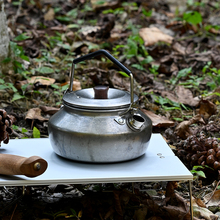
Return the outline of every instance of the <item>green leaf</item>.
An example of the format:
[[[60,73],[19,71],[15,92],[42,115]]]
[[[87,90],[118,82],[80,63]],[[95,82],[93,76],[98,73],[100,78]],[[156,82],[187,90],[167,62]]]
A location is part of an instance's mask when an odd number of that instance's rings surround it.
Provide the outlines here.
[[[0,85],[0,90],[3,90],[8,89],[8,86],[4,85]]]
[[[71,10],[67,13],[67,16],[69,16],[73,18],[76,18],[78,14],[78,10],[79,9],[75,8]]]
[[[142,13],[147,17],[151,17],[152,13],[152,10],[148,11],[146,11],[143,7],[142,9]]]
[[[24,128],[23,127],[21,132],[24,133],[28,132],[28,130]]]
[[[184,20],[189,23],[194,25],[198,24],[202,22],[202,17],[200,13],[196,11],[187,11],[189,12],[185,12],[183,15],[183,20]]]
[[[79,28],[81,26],[77,24],[70,24],[66,26],[69,28]]]
[[[60,95],[60,92],[56,91],[52,92],[57,95]]]
[[[14,130],[18,130],[20,128],[16,125],[12,125],[12,129]]]
[[[20,2],[18,1],[14,2],[12,2],[12,5],[17,6],[21,5],[20,4]]]
[[[181,121],[180,122],[184,120],[181,118],[173,118],[173,120],[177,121]]]
[[[118,72],[123,76],[128,77],[129,77],[125,72],[121,71]]]
[[[56,89],[60,89],[60,86],[59,86],[55,84],[51,84],[51,88],[52,87]]]
[[[19,62],[15,60],[13,62],[16,67],[18,67],[22,68],[22,63]]]
[[[19,94],[20,93],[15,93],[13,96],[13,97],[11,101],[11,102],[21,99],[25,98],[26,97]]]
[[[74,216],[77,216],[77,214],[75,210],[71,208],[70,209],[71,211]]]
[[[66,16],[58,16],[55,18],[61,21],[67,22],[71,21],[71,18],[70,18]]]
[[[180,78],[185,77],[192,72],[192,68],[190,66],[189,68],[185,68],[179,71],[176,77],[171,79],[170,81],[172,85],[173,83],[173,85],[177,83],[177,82]]]
[[[101,5],[105,3],[105,1],[101,0],[94,3],[97,5]]]
[[[109,9],[102,11],[103,14],[107,14],[115,12],[112,10],[114,9]]]
[[[206,168],[204,167],[206,166],[198,165],[197,166],[193,166],[193,170],[202,169]]]
[[[46,74],[53,73],[55,71],[51,68],[47,67],[39,67],[41,68],[37,68],[36,71],[41,72],[39,73]]]
[[[202,171],[191,170],[192,175],[193,174],[197,174],[196,175],[201,177],[206,178],[206,176],[204,172]]]
[[[31,38],[25,34],[27,33],[23,33],[14,38],[14,41],[21,41]]]
[[[154,59],[150,56],[146,56],[148,57],[146,58],[140,62],[142,65],[151,63],[153,60]]]
[[[68,89],[69,85],[68,84],[63,86],[62,85],[61,91],[66,91]]]
[[[35,126],[33,129],[33,138],[40,138],[40,132]]]
[[[26,55],[21,55],[20,58],[26,61],[29,61],[29,57],[25,56]]]
[[[211,90],[214,90],[217,86],[215,82],[213,81],[209,82],[207,82],[207,86],[209,86]]]
[[[146,71],[146,69],[142,66],[139,64],[132,64],[131,66],[139,70]]]
[[[179,79],[183,77],[185,77],[190,73],[192,72],[192,68],[190,66],[189,68],[185,68],[179,71],[177,75],[178,80]]]
[[[11,60],[11,58],[6,58],[1,62],[4,63],[9,63]]]
[[[17,92],[17,90],[12,83],[7,83],[8,88],[10,88],[14,91],[12,92]]]
[[[133,57],[137,55],[138,47],[135,41],[129,38],[127,41],[127,44],[129,48],[127,50],[127,55],[126,53],[127,58],[129,58]]]

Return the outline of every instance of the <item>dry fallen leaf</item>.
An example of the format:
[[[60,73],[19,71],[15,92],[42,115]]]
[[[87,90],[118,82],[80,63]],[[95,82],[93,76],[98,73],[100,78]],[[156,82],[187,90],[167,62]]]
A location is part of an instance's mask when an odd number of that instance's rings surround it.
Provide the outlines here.
[[[173,49],[182,55],[185,55],[186,53],[186,48],[181,45],[180,43],[176,42],[172,45],[172,47]]]
[[[201,219],[210,220],[218,220],[218,215],[213,214],[211,211],[206,208],[201,207],[193,206],[193,210],[194,216],[200,219],[203,218]]]
[[[34,120],[36,119],[40,121],[47,121],[48,119],[41,116],[41,109],[39,108],[31,108],[33,109],[29,109],[25,118],[26,119]]]
[[[206,206],[204,202],[199,198],[193,198],[193,204],[196,204],[201,207],[206,208]]]
[[[54,83],[55,81],[55,79],[47,77],[41,76],[35,76],[31,77],[29,80],[28,78],[28,83],[32,83],[33,84],[37,82],[38,82],[43,85],[48,86]]]
[[[143,28],[139,30],[139,33],[143,40],[144,40],[145,44],[145,46],[150,46],[155,44],[159,42],[165,42],[171,44],[173,40],[173,37],[168,35],[164,33],[159,29],[156,27],[151,27],[149,28]]]
[[[41,106],[40,108],[44,113],[52,115],[59,111],[61,109],[57,108],[48,106]]]
[[[82,28],[81,26],[81,31],[82,35],[86,36],[93,33],[94,34],[98,32],[99,30],[100,32],[101,27],[99,26],[83,26]]]
[[[187,89],[182,86],[177,86],[175,89],[176,94],[178,98],[178,102],[187,105],[194,107],[198,106],[199,103],[198,100],[194,99],[193,96],[192,92],[188,89]]]
[[[220,93],[220,87],[217,87],[215,90],[210,93],[208,93],[206,97],[203,99],[207,100],[211,100],[216,99],[220,96],[217,95]],[[197,97],[198,100],[201,100],[199,99],[201,98]]]
[[[180,138],[185,139],[192,134],[192,132],[189,126],[192,124],[199,122],[205,124],[205,123],[201,115],[200,116],[199,114],[195,116],[188,121],[184,121],[179,124],[175,129],[175,132]]]
[[[78,80],[74,80],[73,83],[72,90],[75,91],[83,89],[81,88],[81,84]],[[70,84],[70,81],[68,81],[60,85],[63,86],[67,84]]]
[[[150,111],[143,109],[140,110],[145,113],[151,120],[152,121],[152,125],[155,127],[167,127],[174,126],[174,122],[169,120],[163,116],[161,116],[157,115]]]
[[[207,119],[211,116],[215,114],[217,110],[216,105],[211,102],[212,101],[206,100],[201,100],[199,103],[200,107],[199,112],[200,115],[203,115],[204,118]]]
[[[176,206],[166,205],[168,206],[164,206],[163,208],[168,214],[169,212],[168,216],[171,218],[169,219],[184,219],[184,215],[185,217],[187,214],[189,212],[182,207],[180,206]]]
[[[54,18],[55,13],[53,8],[50,8],[46,14],[44,16],[44,20],[47,21],[53,20]]]
[[[135,209],[134,217],[133,215],[134,220],[145,220],[146,219],[147,211],[148,213],[148,208],[146,207],[142,207],[140,208],[136,210]]]
[[[214,195],[212,192],[204,196],[204,200],[206,204],[207,203],[206,205],[207,207],[212,206],[220,206],[220,190],[216,190],[214,193]]]
[[[199,102],[199,100],[194,98],[192,92],[188,89],[187,89],[182,86],[177,86],[175,89],[175,96],[173,93],[166,91],[156,91],[158,92],[162,95],[160,96],[170,99],[172,101],[179,103],[181,103],[185,105],[188,105],[194,107],[198,106]]]

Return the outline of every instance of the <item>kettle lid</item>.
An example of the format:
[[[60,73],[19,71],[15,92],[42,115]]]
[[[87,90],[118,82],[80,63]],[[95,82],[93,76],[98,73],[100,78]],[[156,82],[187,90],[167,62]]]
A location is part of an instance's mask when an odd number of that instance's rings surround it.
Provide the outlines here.
[[[128,108],[130,105],[131,101],[131,97],[129,92],[117,89],[111,88],[108,89],[107,94],[108,98],[95,98],[95,92],[92,87],[91,88],[85,89],[74,91],[68,91],[63,97],[63,104],[70,107],[73,107],[85,109],[109,110],[115,109]],[[138,96],[134,94],[134,102],[138,102]]]

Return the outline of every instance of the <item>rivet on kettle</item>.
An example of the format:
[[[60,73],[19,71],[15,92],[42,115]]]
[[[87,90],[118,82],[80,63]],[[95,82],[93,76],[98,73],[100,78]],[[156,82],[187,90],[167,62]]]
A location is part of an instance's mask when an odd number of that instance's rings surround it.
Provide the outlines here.
[[[128,120],[129,125],[133,128],[138,130],[139,129],[141,128],[145,121],[145,120],[142,116],[138,115],[133,115],[133,117]]]
[[[125,119],[120,117],[114,119],[118,124],[123,125],[125,124]]]

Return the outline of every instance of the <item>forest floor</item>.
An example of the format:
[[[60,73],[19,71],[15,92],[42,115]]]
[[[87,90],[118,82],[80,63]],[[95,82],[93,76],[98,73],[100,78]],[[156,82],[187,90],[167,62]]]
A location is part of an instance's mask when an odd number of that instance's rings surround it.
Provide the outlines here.
[[[220,91],[220,4],[216,1],[187,1],[186,7],[173,9],[165,0],[136,1],[64,0],[31,0],[15,1],[5,0],[5,11],[7,18],[12,56],[4,60],[1,65],[10,64],[14,67],[0,74],[0,109],[6,110],[7,114],[14,117],[15,121],[11,127],[13,131],[9,138],[48,138],[48,121],[53,114],[58,111],[62,103],[62,97],[69,85],[69,73],[73,59],[103,48],[108,51],[134,74],[134,90],[139,97],[140,109],[152,120],[154,133],[161,133],[173,151],[194,175],[193,188],[193,198],[194,219],[218,219],[220,215],[220,190],[219,186],[220,160],[220,126],[219,121]],[[154,182],[152,183],[134,183],[75,185],[55,185],[28,187],[0,187],[0,219],[94,219],[127,219],[142,220],[190,219],[188,182]],[[73,91],[105,84],[118,89],[129,91],[129,78],[103,56],[76,65]]]

